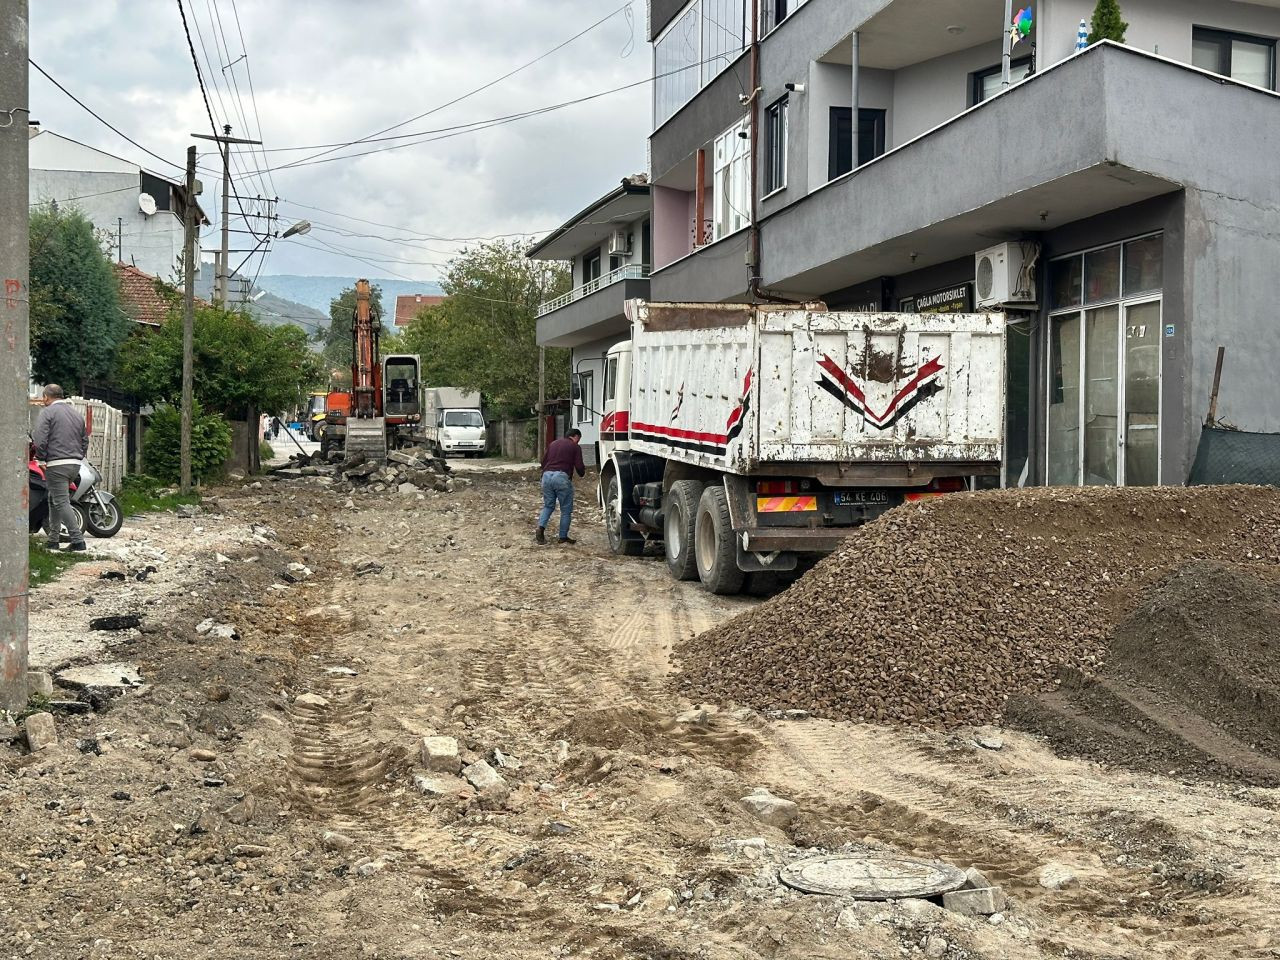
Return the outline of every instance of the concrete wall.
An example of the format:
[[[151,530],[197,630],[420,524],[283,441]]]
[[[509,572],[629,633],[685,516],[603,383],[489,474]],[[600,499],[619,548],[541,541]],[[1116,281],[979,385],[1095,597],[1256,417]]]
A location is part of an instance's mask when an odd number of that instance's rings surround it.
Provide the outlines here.
[[[1126,38],[1127,45],[1187,63],[1191,61],[1193,25],[1280,38],[1280,9],[1228,0],[1122,0],[1122,16],[1130,25]],[[1040,69],[1069,57],[1074,51],[1079,20],[1091,18],[1095,0],[1042,0],[1039,12],[1040,21],[1038,53]]]
[[[651,192],[653,207],[652,225],[653,269],[657,270],[687,255],[692,250],[692,235],[695,195],[691,192],[664,187],[654,186]]]
[[[30,174],[30,203],[40,203],[57,200],[59,208],[79,210],[100,232],[103,247],[115,257],[119,217],[123,220],[122,261],[136,266],[139,270],[166,281],[175,281],[183,240],[183,223],[175,213],[161,209],[152,216],[143,215],[138,206],[138,196],[141,191],[138,172],[109,172],[31,169]]]
[[[746,261],[750,230],[742,230],[706,247],[696,255],[692,255],[667,266],[651,276],[650,295],[654,301],[698,302],[742,301],[746,299],[748,283]]]
[[[965,111],[970,105],[971,74],[1000,63],[1002,54],[1001,42],[996,41],[901,69],[894,73],[894,118],[893,145],[904,143]],[[1015,57],[1023,55],[1021,51],[1015,51]]]

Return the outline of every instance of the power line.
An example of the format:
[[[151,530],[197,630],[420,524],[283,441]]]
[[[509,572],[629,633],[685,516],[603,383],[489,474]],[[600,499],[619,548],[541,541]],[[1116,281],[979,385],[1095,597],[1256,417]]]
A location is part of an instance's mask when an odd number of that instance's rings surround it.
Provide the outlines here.
[[[136,141],[104,118],[55,79],[37,63],[29,57],[28,62],[57,88],[68,97],[101,123],[122,138],[148,155],[168,165],[181,170],[183,167],[159,155]]]
[[[457,104],[504,81],[552,55],[598,27],[632,5],[630,0],[623,5],[556,46],[535,58],[501,76],[454,99],[408,119],[373,133],[369,137],[379,136]],[[341,147],[334,147],[292,164],[284,166],[278,169],[284,169],[288,166],[298,166],[326,155]],[[342,145],[351,146],[364,142],[368,138],[360,138]]]
[[[63,198],[54,198],[39,200],[28,205],[33,208],[51,204],[69,203],[78,200],[102,196],[129,191],[138,191],[139,187],[131,185],[122,188],[83,195]]]
[[[699,63],[689,64],[668,72],[581,97],[552,104],[518,113],[444,129],[439,135],[429,135],[432,131],[422,132],[416,135],[425,138],[406,142],[396,143],[365,151],[335,156],[314,155],[319,159],[309,158],[278,166],[274,170],[281,171],[363,157],[456,137],[516,122],[520,120],[557,111],[646,85],[692,69],[699,69],[705,63],[713,62],[722,58],[715,56]]]
[[[281,203],[307,210],[315,211],[370,225],[416,234],[424,240],[442,242],[473,242],[540,235],[549,230],[519,232],[486,236],[458,237],[444,237],[423,233],[398,225],[373,221],[318,207],[282,198]],[[393,239],[374,235],[360,235],[378,239]],[[392,242],[413,242],[408,240],[395,240]]]

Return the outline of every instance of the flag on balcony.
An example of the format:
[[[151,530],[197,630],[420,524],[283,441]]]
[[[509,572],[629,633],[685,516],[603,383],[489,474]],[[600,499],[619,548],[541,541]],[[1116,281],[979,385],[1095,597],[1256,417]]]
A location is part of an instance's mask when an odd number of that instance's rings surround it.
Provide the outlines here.
[[[1076,47],[1076,52],[1086,49],[1088,45],[1089,27],[1087,20],[1082,19],[1079,24]]]
[[[1034,25],[1033,8],[1029,6],[1020,10],[1014,18],[1011,27],[1012,47],[1016,47],[1019,42],[1029,36]]]

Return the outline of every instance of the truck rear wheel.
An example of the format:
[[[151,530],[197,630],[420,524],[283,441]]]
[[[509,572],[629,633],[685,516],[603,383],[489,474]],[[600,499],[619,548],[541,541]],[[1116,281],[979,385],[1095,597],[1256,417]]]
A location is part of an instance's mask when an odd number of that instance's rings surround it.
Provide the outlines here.
[[[704,485],[698,480],[679,480],[672,484],[664,499],[664,548],[667,565],[672,576],[678,580],[687,581],[697,579],[698,573],[694,544],[699,501]]]
[[[741,592],[746,574],[738,567],[736,546],[729,514],[726,495],[722,486],[710,486],[703,491],[699,503],[694,540],[697,572],[703,584],[710,592],[720,595],[733,595]]]
[[[618,478],[615,474],[610,476],[606,486],[605,499],[605,523],[610,549],[614,554],[628,556],[640,556],[644,549],[644,541],[624,538],[624,512],[622,508]]]

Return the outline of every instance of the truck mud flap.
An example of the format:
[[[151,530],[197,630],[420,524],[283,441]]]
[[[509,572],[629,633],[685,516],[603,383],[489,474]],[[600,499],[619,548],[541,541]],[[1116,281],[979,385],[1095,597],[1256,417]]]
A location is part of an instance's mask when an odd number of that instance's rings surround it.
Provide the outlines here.
[[[742,571],[750,573],[775,571],[784,572],[794,570],[798,563],[796,554],[775,549],[764,551],[752,551],[745,548],[746,537],[743,533],[754,526],[756,522],[752,506],[752,497],[749,481],[741,476],[729,474],[723,478],[736,547],[737,565]]]
[[[798,565],[797,553],[774,550],[770,552],[750,552],[743,548],[744,537],[740,533],[735,533],[736,552],[737,564],[740,570],[750,573],[778,571],[785,572],[795,570]]]

